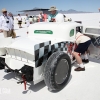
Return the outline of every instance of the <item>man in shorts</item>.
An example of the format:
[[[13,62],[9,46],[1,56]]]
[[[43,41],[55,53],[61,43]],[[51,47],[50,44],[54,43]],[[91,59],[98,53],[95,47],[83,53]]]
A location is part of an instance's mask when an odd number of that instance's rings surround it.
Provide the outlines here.
[[[77,47],[72,54],[73,54],[73,55],[76,59],[76,60],[79,65],[79,67],[74,70],[77,71],[85,71],[85,65],[84,67],[83,62],[86,63],[90,62],[89,61],[87,54],[88,47],[89,47],[91,43],[91,39],[87,36],[83,35],[82,33],[78,32],[76,35],[76,41],[75,41],[77,45]],[[81,59],[80,55],[78,54],[84,55],[84,59]]]
[[[19,13],[17,19],[18,20],[18,24],[19,28],[22,28],[21,23],[22,25],[22,19]]]

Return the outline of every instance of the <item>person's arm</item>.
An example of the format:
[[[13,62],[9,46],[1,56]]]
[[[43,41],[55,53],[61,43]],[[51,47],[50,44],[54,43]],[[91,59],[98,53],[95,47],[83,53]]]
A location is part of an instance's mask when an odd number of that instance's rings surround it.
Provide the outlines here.
[[[21,20],[22,22],[22,18],[21,16]]]
[[[2,19],[0,16],[0,32],[3,32],[2,27],[2,22],[3,24]]]
[[[48,16],[48,20],[50,23],[51,19],[50,15],[48,15]]]
[[[14,29],[14,18],[12,18],[12,29]]]
[[[18,17],[16,17],[16,20],[18,20]]]
[[[45,18],[43,14],[42,16],[42,20],[45,21]]]

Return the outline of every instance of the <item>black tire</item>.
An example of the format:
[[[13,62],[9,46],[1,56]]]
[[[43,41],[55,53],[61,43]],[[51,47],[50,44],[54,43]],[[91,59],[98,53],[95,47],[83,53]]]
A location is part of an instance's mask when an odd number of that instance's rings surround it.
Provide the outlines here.
[[[44,80],[46,85],[46,84],[49,90],[51,91],[54,91],[57,92],[64,88],[67,83],[70,76],[70,73],[71,73],[71,61],[69,57],[67,54],[61,51],[58,51],[54,53],[50,56],[46,64],[45,64],[45,68],[44,68]],[[63,76],[64,76],[65,73],[65,77],[62,79]],[[59,83],[62,80],[63,82],[62,83]],[[65,60],[64,63],[63,63],[63,60]],[[63,66],[62,66],[62,63],[63,63]],[[60,65],[61,65],[61,68],[60,68]],[[60,62],[62,62],[61,64]],[[59,67],[57,68],[57,67]],[[58,72],[57,71],[58,71]]]
[[[5,67],[1,62],[2,61],[6,62],[5,61],[5,58],[2,58],[0,57],[0,69],[4,69]]]

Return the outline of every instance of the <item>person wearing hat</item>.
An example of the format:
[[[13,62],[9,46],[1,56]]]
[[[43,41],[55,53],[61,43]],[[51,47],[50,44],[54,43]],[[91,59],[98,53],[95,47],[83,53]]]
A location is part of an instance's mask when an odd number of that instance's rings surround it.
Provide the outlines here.
[[[6,37],[10,37],[12,24],[11,23],[10,17],[7,15],[7,10],[5,8],[3,9],[2,10],[3,15],[0,16],[0,32],[3,32],[5,38]]]
[[[47,11],[50,11],[50,15],[48,17],[48,21],[51,22],[64,22],[64,19],[63,14],[59,13],[58,12],[55,6],[53,6]]]

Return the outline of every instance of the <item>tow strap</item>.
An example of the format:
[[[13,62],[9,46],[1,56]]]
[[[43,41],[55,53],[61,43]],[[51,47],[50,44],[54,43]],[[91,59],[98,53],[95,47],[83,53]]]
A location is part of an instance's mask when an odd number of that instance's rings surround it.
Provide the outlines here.
[[[24,85],[24,89],[26,90],[26,82],[25,75],[22,75],[22,77]]]

